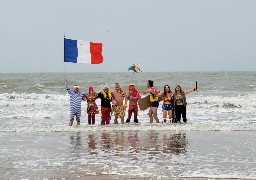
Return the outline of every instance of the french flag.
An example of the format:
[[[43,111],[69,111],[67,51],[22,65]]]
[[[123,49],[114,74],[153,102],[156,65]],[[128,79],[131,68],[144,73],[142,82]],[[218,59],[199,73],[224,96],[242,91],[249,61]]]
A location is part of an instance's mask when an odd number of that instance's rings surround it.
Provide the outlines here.
[[[81,63],[96,64],[100,64],[103,62],[102,49],[103,44],[101,43],[95,43],[86,41],[78,40],[73,40],[64,38],[64,62]]]

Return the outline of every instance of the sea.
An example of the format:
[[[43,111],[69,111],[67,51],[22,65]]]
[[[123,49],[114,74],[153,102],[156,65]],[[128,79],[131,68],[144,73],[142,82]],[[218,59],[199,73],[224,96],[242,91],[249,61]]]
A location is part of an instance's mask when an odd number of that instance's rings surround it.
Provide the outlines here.
[[[256,179],[256,72],[143,72],[139,73],[123,72],[68,73],[0,73],[0,180],[7,180],[37,180],[95,179]],[[140,111],[138,115],[139,123],[134,123],[133,118],[129,124],[117,124],[113,124],[113,115],[110,125],[100,126],[101,114],[96,114],[96,125],[87,125],[86,102],[82,101],[81,125],[68,126],[69,116],[69,96],[65,88],[64,81],[65,76],[68,80],[68,84],[71,88],[75,85],[80,85],[80,92],[88,92],[88,87],[93,86],[96,92],[100,92],[106,82],[110,90],[114,91],[114,83],[119,82],[123,90],[127,91],[129,84],[134,83],[139,91],[146,91],[147,80],[153,80],[155,88],[162,91],[165,84],[170,85],[172,92],[177,84],[185,90],[195,87],[197,81],[198,90],[187,94],[187,123],[149,123],[148,110]],[[162,122],[162,101],[158,109],[158,117]],[[100,110],[100,101],[96,100],[97,104]]]

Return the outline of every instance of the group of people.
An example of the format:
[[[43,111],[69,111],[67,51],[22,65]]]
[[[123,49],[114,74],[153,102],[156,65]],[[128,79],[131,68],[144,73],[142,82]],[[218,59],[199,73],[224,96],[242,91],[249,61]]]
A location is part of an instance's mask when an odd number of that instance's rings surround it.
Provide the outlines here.
[[[102,91],[98,93],[95,92],[93,87],[89,87],[89,93],[79,92],[79,86],[75,85],[72,91],[68,86],[67,80],[65,77],[65,85],[70,97],[70,117],[69,126],[72,126],[75,118],[78,126],[80,125],[81,111],[81,101],[87,101],[88,124],[95,124],[95,114],[98,114],[99,112],[96,102],[96,99],[99,98],[101,102],[101,125],[110,124],[111,116],[114,113],[114,123],[118,125],[118,120],[120,117],[121,124],[125,124],[125,112],[128,107],[128,116],[126,120],[126,124],[130,122],[133,114],[135,123],[138,123],[138,102],[141,98],[141,94],[149,94],[150,105],[149,114],[151,124],[155,118],[156,123],[159,123],[159,119],[157,115],[157,109],[159,106],[159,101],[163,100],[162,109],[163,114],[163,118],[162,123],[167,123],[167,116],[169,116],[169,122],[172,123],[180,122],[182,115],[183,122],[187,122],[186,113],[186,94],[191,92],[196,91],[196,88],[192,88],[184,92],[178,84],[173,93],[168,85],[165,85],[162,92],[158,90],[154,87],[154,83],[152,80],[148,80],[147,85],[148,90],[139,93],[134,84],[130,84],[128,88],[128,92],[124,91],[121,87],[119,83],[115,83],[115,89],[112,93],[106,84],[102,86]]]

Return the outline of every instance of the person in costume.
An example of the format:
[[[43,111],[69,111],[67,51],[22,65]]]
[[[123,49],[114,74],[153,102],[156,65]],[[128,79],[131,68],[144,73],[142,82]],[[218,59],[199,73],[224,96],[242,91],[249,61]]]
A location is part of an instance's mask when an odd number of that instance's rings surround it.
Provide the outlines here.
[[[150,97],[149,96],[151,105],[149,111],[148,115],[149,113],[150,123],[154,122],[153,121],[153,119],[155,119],[157,124],[158,122],[159,124],[159,119],[157,115],[157,109],[159,106],[158,96],[156,95],[160,92],[153,86],[154,82],[152,80],[148,80],[147,84],[148,90],[142,93],[144,93],[144,94],[148,93]]]
[[[83,97],[83,100],[87,101],[87,110],[88,118],[88,122],[89,126],[91,124],[95,124],[95,114],[98,114],[98,109],[97,105],[95,101],[98,97],[98,95],[95,91],[94,93],[94,89],[93,87],[89,87],[89,93]]]
[[[133,112],[134,114],[134,122],[137,123],[138,123],[138,117],[137,119],[138,111],[138,101],[141,97],[139,93],[135,88],[135,84],[130,84],[128,90],[129,88],[129,93],[127,95],[127,99],[129,100],[128,117],[126,121],[126,123],[129,123],[132,115]]]
[[[101,125],[110,124],[110,120],[111,116],[110,118],[111,108],[111,102],[113,98],[113,96],[111,92],[110,93],[108,86],[107,88],[107,84],[106,84],[102,86],[103,88],[102,92],[99,93],[98,96],[101,100],[101,115],[102,113],[101,120]]]
[[[175,89],[174,98],[174,102],[175,110],[176,120],[173,122],[177,123],[175,122],[180,122],[181,118],[182,115],[183,122],[187,122],[186,113],[186,104],[187,106],[186,98],[186,94],[190,93],[191,92],[196,91],[196,88],[192,88],[186,91],[184,91],[182,90],[180,85],[177,85]]]
[[[66,86],[66,88],[69,94],[70,98],[70,117],[69,126],[72,126],[73,124],[74,118],[76,118],[77,124],[78,125],[80,125],[81,109],[81,103],[82,99],[85,94],[84,92],[79,92],[79,86],[75,85],[73,89],[73,92],[68,86],[67,80],[65,77],[64,81]]]
[[[126,92],[122,90],[119,83],[115,83],[115,91],[113,93],[113,109],[112,107],[114,114],[115,118],[114,119],[114,123],[117,124],[118,124],[118,120],[116,119],[120,118],[121,120],[121,124],[124,124],[125,109],[127,108],[127,99]],[[124,102],[125,100],[125,104]]]
[[[173,108],[174,99],[174,95],[171,90],[169,86],[170,85],[165,85],[164,88],[165,89],[156,96],[164,98],[163,99],[162,111],[163,113],[163,122],[161,123],[166,123],[167,114],[168,114],[170,122],[171,124],[173,121],[173,114],[174,106]]]

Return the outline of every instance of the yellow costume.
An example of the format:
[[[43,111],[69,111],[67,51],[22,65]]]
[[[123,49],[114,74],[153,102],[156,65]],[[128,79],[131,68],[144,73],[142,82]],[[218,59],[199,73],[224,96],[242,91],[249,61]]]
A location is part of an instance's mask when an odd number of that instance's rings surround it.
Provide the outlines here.
[[[105,91],[103,90],[102,89],[102,93],[105,99],[107,98],[107,95]],[[108,92],[108,98],[111,99],[112,99],[112,94],[109,90]]]
[[[150,102],[153,102],[158,101],[158,97],[151,94],[150,95]]]
[[[124,112],[125,107],[123,106],[114,106],[116,107],[112,107],[114,108],[112,109],[114,113],[114,117],[115,116],[120,118],[125,116],[125,110]]]

